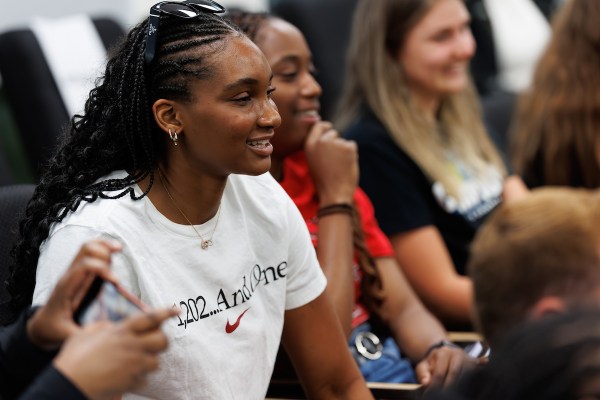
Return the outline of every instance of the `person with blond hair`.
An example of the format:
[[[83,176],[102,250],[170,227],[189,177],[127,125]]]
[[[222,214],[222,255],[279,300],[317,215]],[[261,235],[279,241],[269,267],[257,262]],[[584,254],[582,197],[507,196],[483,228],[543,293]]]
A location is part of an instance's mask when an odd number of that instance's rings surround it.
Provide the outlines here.
[[[459,0],[383,0],[375,2],[363,0],[357,4],[350,43],[344,87],[336,121],[337,127],[359,145],[360,185],[372,200],[379,223],[392,242],[396,257],[411,284],[426,305],[451,329],[470,327],[472,311],[472,285],[464,270],[469,254],[468,248],[476,231],[489,212],[501,202],[506,171],[500,156],[487,134],[481,116],[476,93],[470,81],[468,69],[476,47],[469,28],[470,18],[464,2]]]

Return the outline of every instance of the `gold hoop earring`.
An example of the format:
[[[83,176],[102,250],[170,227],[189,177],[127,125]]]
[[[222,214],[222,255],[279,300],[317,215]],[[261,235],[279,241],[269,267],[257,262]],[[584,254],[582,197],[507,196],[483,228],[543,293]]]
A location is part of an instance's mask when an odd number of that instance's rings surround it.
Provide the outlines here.
[[[178,136],[177,132],[175,132],[170,129],[168,131],[170,138],[173,142],[176,147],[178,144]]]

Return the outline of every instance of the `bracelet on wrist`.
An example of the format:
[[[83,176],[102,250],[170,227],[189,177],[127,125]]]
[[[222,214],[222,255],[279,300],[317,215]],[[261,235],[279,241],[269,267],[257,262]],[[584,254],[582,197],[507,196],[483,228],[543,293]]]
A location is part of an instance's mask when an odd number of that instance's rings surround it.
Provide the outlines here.
[[[461,348],[458,345],[448,340],[444,339],[431,345],[427,350],[423,358],[424,359],[428,357],[431,353],[434,350],[443,347]]]
[[[329,206],[320,207],[317,212],[317,218],[321,218],[328,215],[341,213],[346,214],[352,216],[354,208],[352,204],[346,203],[336,203],[338,204],[327,205]]]

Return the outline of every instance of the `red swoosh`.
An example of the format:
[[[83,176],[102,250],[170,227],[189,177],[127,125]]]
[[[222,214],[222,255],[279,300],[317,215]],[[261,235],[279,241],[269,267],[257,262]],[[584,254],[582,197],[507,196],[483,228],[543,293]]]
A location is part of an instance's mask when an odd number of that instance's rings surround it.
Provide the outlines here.
[[[235,331],[238,327],[241,319],[244,315],[249,309],[249,308],[242,312],[239,316],[233,325],[230,324],[228,319],[227,321],[225,329],[226,333],[230,334],[231,333]]]

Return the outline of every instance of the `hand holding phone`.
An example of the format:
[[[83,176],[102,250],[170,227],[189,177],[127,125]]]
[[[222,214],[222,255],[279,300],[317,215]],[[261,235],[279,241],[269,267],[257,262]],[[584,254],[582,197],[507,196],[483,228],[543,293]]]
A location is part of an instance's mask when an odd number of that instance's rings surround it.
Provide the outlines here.
[[[75,313],[74,318],[77,323],[81,325],[86,325],[92,322],[105,320],[114,321],[119,321],[127,316],[149,311],[148,307],[118,284],[105,280],[100,277],[96,277]]]
[[[38,347],[48,351],[57,349],[65,339],[81,329],[73,318],[73,304],[81,304],[81,300],[89,290],[90,278],[100,276],[110,281],[117,281],[110,269],[111,257],[122,250],[122,245],[114,240],[99,238],[84,243],[64,275],[59,279],[51,293],[46,304],[38,309],[27,323],[27,333],[32,343]]]

